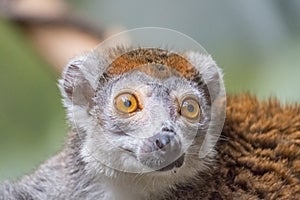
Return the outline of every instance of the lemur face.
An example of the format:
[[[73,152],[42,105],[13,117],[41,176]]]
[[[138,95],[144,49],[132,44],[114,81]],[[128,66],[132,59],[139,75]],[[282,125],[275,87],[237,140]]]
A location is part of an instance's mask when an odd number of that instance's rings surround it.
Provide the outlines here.
[[[64,74],[64,78],[61,82],[61,86],[65,100],[65,104],[68,110],[68,116],[74,131],[78,133],[82,141],[80,154],[90,169],[110,175],[116,171],[130,173],[163,175],[170,173],[186,176],[191,176],[201,168],[205,168],[206,162],[214,155],[213,148],[216,136],[214,131],[208,131],[211,123],[212,111],[212,104],[220,92],[221,84],[221,75],[218,68],[209,56],[190,52],[181,55],[165,50],[149,48],[127,49],[118,48],[107,53],[94,52],[70,63]],[[207,154],[206,159],[200,156],[201,152]],[[122,51],[117,53],[109,53],[112,51]],[[121,55],[116,57],[111,55]]]

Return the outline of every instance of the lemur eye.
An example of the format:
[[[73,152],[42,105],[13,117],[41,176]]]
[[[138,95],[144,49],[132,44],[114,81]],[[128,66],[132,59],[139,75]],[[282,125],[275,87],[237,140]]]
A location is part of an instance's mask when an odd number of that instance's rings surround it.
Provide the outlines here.
[[[134,94],[128,93],[122,93],[115,97],[114,103],[117,110],[124,113],[130,113],[135,112],[138,108],[138,101]]]
[[[200,115],[200,107],[197,101],[191,98],[187,98],[183,100],[180,111],[181,115],[191,120],[195,120],[199,119]]]

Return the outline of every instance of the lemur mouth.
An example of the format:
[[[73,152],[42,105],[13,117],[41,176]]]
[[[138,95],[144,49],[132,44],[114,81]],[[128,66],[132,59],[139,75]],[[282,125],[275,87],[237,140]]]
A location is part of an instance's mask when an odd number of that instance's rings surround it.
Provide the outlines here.
[[[167,171],[171,170],[175,167],[179,168],[180,167],[182,166],[184,162],[184,158],[185,154],[184,154],[177,159],[177,160],[170,164],[160,169],[156,170],[157,171]]]

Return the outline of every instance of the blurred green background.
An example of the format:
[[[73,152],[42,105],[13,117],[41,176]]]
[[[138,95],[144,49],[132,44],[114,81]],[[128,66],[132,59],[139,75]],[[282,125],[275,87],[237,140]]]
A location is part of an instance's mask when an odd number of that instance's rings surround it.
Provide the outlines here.
[[[150,1],[96,0],[85,1],[81,0],[69,0],[78,10],[100,26],[109,29],[116,27],[133,28],[147,26],[156,26],[174,29],[189,35],[201,44],[214,58],[223,69],[225,74],[225,82],[228,93],[239,93],[247,90],[262,99],[272,96],[278,97],[283,103],[290,102],[300,102],[300,0],[283,1],[279,0],[267,1],[256,0],[250,1],[231,0],[227,1],[219,1],[215,0],[205,1],[192,0],[188,1],[164,1],[154,0]],[[62,145],[68,129],[65,122],[64,111],[61,106],[59,90],[56,85],[58,78],[45,61],[40,58],[37,53],[18,28],[7,22],[0,19],[0,180],[17,177],[34,169],[37,165],[60,149]]]

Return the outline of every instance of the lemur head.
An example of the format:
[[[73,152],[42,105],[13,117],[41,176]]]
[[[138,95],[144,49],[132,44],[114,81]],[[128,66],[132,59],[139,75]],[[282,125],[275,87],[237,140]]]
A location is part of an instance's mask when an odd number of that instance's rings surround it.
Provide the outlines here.
[[[212,131],[208,131],[212,116],[212,105],[221,90],[222,78],[220,70],[209,55],[190,52],[179,54],[167,50],[151,48],[124,48],[118,47],[105,51],[93,51],[71,61],[66,68],[60,81],[60,86],[64,99],[64,104],[67,110],[68,118],[73,129],[81,139],[80,155],[85,162],[87,170],[108,176],[116,176],[122,174],[137,174],[149,176],[162,177],[166,180],[176,180],[180,177],[190,177],[201,171],[206,170],[214,156],[213,146],[218,134]],[[201,151],[208,152],[204,157],[199,156]]]

